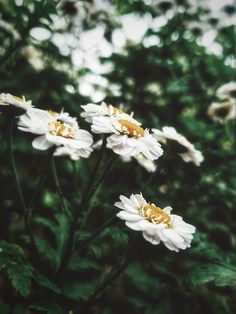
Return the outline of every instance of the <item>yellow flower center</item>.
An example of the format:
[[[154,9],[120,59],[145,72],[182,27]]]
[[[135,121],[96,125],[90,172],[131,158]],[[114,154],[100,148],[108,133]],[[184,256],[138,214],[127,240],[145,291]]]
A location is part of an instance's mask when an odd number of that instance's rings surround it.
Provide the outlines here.
[[[53,135],[59,136],[70,139],[74,139],[73,128],[72,130],[71,126],[65,123],[58,121],[51,121],[53,122],[49,122],[50,133]]]
[[[172,226],[172,221],[170,215],[166,213],[160,208],[155,206],[155,204],[146,204],[141,207],[140,214],[147,220],[155,224],[165,223],[170,229]]]
[[[129,136],[127,137],[134,137],[136,138],[143,137],[145,133],[145,130],[141,127],[134,123],[124,119],[121,119],[117,121],[121,124],[121,128],[122,134],[125,134]]]

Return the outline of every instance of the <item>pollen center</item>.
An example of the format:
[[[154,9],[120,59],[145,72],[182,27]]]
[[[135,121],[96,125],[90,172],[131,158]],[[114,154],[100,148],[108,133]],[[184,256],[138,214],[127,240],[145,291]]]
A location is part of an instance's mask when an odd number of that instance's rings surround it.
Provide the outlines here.
[[[155,224],[165,223],[169,228],[172,226],[172,222],[171,217],[160,208],[155,206],[155,204],[146,204],[141,207],[141,213],[144,217],[147,220]]]
[[[58,121],[51,121],[53,122],[49,122],[50,133],[53,135],[60,136],[65,138],[72,139],[74,138],[74,136],[72,128],[68,124]]]
[[[137,138],[142,137],[144,136],[145,132],[143,128],[134,123],[124,119],[121,119],[117,121],[121,124],[121,129],[122,133],[128,135],[128,137],[133,137]]]

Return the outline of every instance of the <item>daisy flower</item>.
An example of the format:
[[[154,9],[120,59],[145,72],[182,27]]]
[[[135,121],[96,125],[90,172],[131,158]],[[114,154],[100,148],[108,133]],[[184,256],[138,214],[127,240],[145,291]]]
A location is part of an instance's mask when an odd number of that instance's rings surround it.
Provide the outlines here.
[[[210,106],[208,110],[208,114],[211,119],[216,122],[223,123],[228,120],[231,120],[236,118],[236,103],[230,100],[225,100],[227,101],[219,102],[213,102]]]
[[[185,137],[177,132],[175,128],[166,126],[162,128],[162,131],[157,129],[152,129],[153,135],[157,140],[165,144],[173,146],[177,152],[185,162],[191,162],[195,164],[197,166],[201,165],[200,164],[204,159],[202,154],[199,150],[195,149],[194,145],[188,141]]]
[[[97,105],[92,103],[86,104],[88,105],[81,106],[84,111],[85,112],[81,113],[81,117],[85,118],[86,121],[90,123],[91,123],[93,118],[95,117],[104,116],[115,116],[118,114],[124,113],[123,109],[121,108],[115,107],[111,105],[108,105],[104,102],[103,101],[101,105]],[[134,113],[131,113],[131,117],[133,114]]]
[[[158,159],[163,153],[161,146],[154,137],[150,134],[148,130],[142,128],[140,123],[129,115],[122,113],[116,116],[106,117],[94,117],[92,120],[91,131],[97,134],[112,134],[107,139],[107,146],[111,148],[116,154],[126,156],[135,156],[141,153],[148,159],[153,160]]]
[[[230,82],[228,83],[223,85],[217,89],[216,93],[217,97],[221,98],[222,99],[228,99],[232,98],[236,99],[236,82]]]
[[[18,128],[23,131],[39,135],[39,136],[34,139],[32,143],[33,147],[40,150],[46,150],[54,146],[65,146],[73,150],[80,149],[87,149],[92,145],[93,141],[92,135],[88,132],[86,130],[80,129],[78,125],[72,117],[65,113],[59,113],[37,109],[31,109],[19,118]]]
[[[130,228],[137,231],[142,231],[144,239],[153,244],[156,245],[162,242],[169,249],[173,251],[179,252],[180,249],[183,250],[191,246],[191,242],[193,238],[193,234],[196,230],[194,226],[184,222],[181,216],[170,214],[172,209],[169,205],[162,209],[156,206],[155,204],[146,202],[141,193],[139,194],[133,194],[128,198],[122,195],[120,197],[120,202],[116,202],[114,205],[122,210],[117,215],[120,219],[125,220],[125,224]]]
[[[32,100],[26,101],[25,97],[20,98],[9,93],[1,93],[0,96],[0,111],[5,112],[3,113],[21,114],[30,109],[32,109]]]

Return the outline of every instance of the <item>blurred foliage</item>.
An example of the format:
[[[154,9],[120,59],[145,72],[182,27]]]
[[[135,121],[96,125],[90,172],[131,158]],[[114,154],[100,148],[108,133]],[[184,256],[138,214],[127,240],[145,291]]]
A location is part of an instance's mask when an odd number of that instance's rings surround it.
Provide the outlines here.
[[[37,269],[32,264],[32,254],[20,212],[6,149],[6,122],[3,115],[0,116],[0,159],[1,186],[0,193],[0,250],[0,313],[58,313],[134,313],[157,314],[192,313],[227,314],[236,312],[235,294],[236,290],[236,215],[235,211],[236,185],[235,147],[224,126],[212,122],[207,115],[207,110],[211,102],[215,100],[215,91],[219,86],[235,79],[235,69],[231,65],[235,57],[235,29],[232,25],[218,29],[215,41],[222,46],[222,55],[211,53],[199,44],[199,36],[188,28],[189,23],[199,20],[202,10],[189,14],[187,1],[176,1],[175,6],[182,8],[168,17],[168,23],[157,29],[149,27],[141,43],[127,42],[123,52],[115,52],[109,57],[100,58],[101,63],[110,64],[112,69],[102,76],[108,80],[105,101],[131,110],[149,128],[160,128],[165,125],[174,126],[202,151],[205,159],[200,168],[185,163],[176,155],[159,164],[156,174],[150,175],[134,161],[130,163],[117,162],[112,172],[94,198],[84,227],[77,231],[75,249],[66,271],[59,282],[54,282],[54,274],[62,255],[71,223],[61,208],[50,167],[33,215],[33,230],[44,266]],[[65,17],[66,27],[60,32],[65,35],[92,29],[101,24],[105,25],[105,38],[111,42],[113,30],[120,26],[105,9],[95,5],[95,1],[82,1],[84,12],[80,14],[74,1],[15,1],[0,0],[0,78],[0,91],[25,96],[33,101],[35,107],[58,110],[62,108],[79,118],[81,106],[92,100],[79,93],[80,81],[87,72],[87,68],[75,69],[70,54],[63,54],[51,39],[56,30],[54,26],[55,17]],[[169,205],[198,229],[191,249],[177,254],[169,251],[161,245],[157,247],[145,242],[140,235],[131,251],[130,263],[127,269],[90,302],[85,302],[107,277],[113,266],[121,261],[132,234],[119,220],[113,219],[108,227],[93,236],[94,231],[117,212],[113,205],[121,193],[127,195],[140,192],[148,199],[162,207]],[[31,145],[32,135],[23,134],[15,128],[14,146],[19,174],[27,204],[29,204],[46,158],[46,153],[34,150]],[[78,207],[80,192],[84,190],[96,158],[96,151],[90,159],[73,162],[66,158],[56,159],[62,191],[68,202],[70,211]],[[146,13],[156,18],[167,14],[171,9],[170,2],[136,0],[130,1],[110,1],[115,7],[117,16],[132,13],[142,18]],[[25,47],[34,48],[43,63],[39,69],[33,65],[30,55],[25,53]],[[34,28],[46,29],[50,34],[48,40],[39,40],[31,35]],[[158,44],[147,45],[144,41],[152,36]],[[81,120],[79,124],[88,129],[89,125]],[[112,86],[117,86],[119,94],[113,93]],[[105,158],[112,154],[107,151]]]

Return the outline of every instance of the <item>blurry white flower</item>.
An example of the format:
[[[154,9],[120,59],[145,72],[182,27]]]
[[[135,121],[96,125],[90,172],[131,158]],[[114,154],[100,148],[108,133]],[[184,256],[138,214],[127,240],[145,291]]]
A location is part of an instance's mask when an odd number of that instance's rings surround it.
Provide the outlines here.
[[[92,145],[93,141],[92,135],[85,130],[81,129],[80,130],[78,125],[73,118],[69,117],[69,115],[65,113],[62,114],[50,111],[46,111],[38,109],[31,109],[21,116],[19,120],[19,124],[18,128],[23,131],[39,135],[41,135],[35,138],[32,144],[34,148],[42,150],[46,150],[53,146],[62,146],[62,145],[74,150],[79,149],[87,149]]]
[[[150,134],[148,130],[141,127],[139,122],[128,115],[123,113],[115,116],[93,117],[92,122],[91,130],[95,133],[100,134],[104,133],[107,134],[111,133],[112,135],[107,138],[107,146],[113,150],[116,154],[120,155],[131,156],[135,156],[141,153],[148,159],[153,160],[158,159],[163,153],[161,146],[154,137]]]
[[[16,114],[21,114],[28,110],[32,108],[32,101],[26,101],[24,96],[21,98],[13,95],[9,93],[1,93],[0,96],[0,111],[5,112],[12,112]]]
[[[232,98],[236,99],[236,82],[230,82],[228,83],[223,85],[217,89],[216,94],[219,98],[224,99],[228,99]]]
[[[101,105],[97,105],[92,103],[86,104],[88,105],[81,106],[84,111],[85,112],[81,113],[81,117],[85,118],[86,121],[90,123],[92,122],[92,118],[94,117],[105,116],[115,116],[118,114],[124,113],[125,112],[121,109],[123,108],[118,108],[111,105],[108,105],[104,102],[102,102]]]
[[[216,122],[223,123],[228,120],[231,120],[236,118],[236,105],[235,101],[231,100],[227,100],[223,102],[213,102],[210,106],[208,110],[208,114],[211,119]]]
[[[67,146],[60,146],[62,147],[58,147],[54,153],[54,156],[69,156],[72,160],[76,160],[75,161],[80,159],[80,157],[84,158],[88,158],[93,150],[91,147],[90,147],[83,149],[73,149]]]
[[[204,159],[202,154],[199,150],[195,149],[194,145],[187,140],[184,136],[180,134],[172,127],[167,127],[167,126],[162,128],[162,131],[157,129],[152,129],[153,135],[157,140],[165,144],[174,144],[175,149],[177,152],[185,162],[192,162],[197,166],[201,165],[200,164]]]
[[[33,46],[31,45],[22,48],[22,53],[33,67],[37,70],[41,70],[45,67],[44,66],[43,60],[42,53]]]
[[[15,40],[19,40],[20,39],[20,35],[12,25],[13,24],[11,24],[7,22],[2,19],[1,14],[0,17],[0,29],[6,32],[7,34],[12,36]]]
[[[163,209],[159,208],[155,204],[146,202],[141,193],[139,194],[133,194],[128,198],[122,195],[120,197],[120,202],[116,202],[115,206],[122,209],[117,215],[120,219],[125,220],[125,224],[130,228],[137,231],[142,231],[143,236],[146,240],[155,245],[159,244],[162,241],[165,246],[169,249],[177,252],[181,249],[185,249],[191,246],[191,242],[195,231],[195,227],[184,222],[181,216],[170,214],[172,208],[168,206]]]

